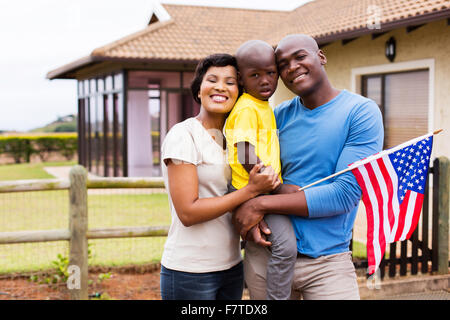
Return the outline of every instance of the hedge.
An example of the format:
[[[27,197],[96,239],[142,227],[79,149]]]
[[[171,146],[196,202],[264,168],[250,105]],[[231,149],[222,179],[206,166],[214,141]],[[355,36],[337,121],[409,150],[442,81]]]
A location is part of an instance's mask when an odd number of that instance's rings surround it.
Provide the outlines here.
[[[77,151],[77,133],[60,133],[56,134],[52,133],[47,134],[31,135],[8,135],[0,136],[0,154],[6,154],[12,157],[16,163],[26,162],[30,162],[30,158],[32,154],[38,155],[42,161],[46,161],[51,152],[57,152],[64,156],[67,160],[71,160]]]

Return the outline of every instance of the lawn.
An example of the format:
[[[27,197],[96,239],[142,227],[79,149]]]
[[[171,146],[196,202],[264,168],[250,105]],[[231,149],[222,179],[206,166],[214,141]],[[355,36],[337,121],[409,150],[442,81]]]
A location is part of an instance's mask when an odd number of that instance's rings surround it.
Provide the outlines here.
[[[55,178],[46,172],[43,168],[46,166],[71,166],[77,163],[72,161],[70,162],[54,162],[32,163],[10,164],[0,165],[0,181],[11,180],[37,179],[50,179]]]
[[[170,213],[168,204],[167,193],[152,193],[142,194],[142,190],[129,190],[121,189],[119,195],[115,189],[113,194],[106,190],[90,190],[88,196],[88,224],[90,229],[127,226],[154,226],[170,224]],[[69,207],[68,190],[60,191],[47,191],[0,194],[0,232],[35,230],[66,229],[69,223],[68,214]],[[116,265],[143,264],[160,260],[164,243],[166,237],[146,237],[142,238],[102,239],[89,241],[91,254],[90,265]],[[15,271],[22,271],[41,270],[51,267],[51,262],[56,260],[58,253],[68,255],[68,242],[64,241],[52,242],[0,245],[0,274]],[[43,169],[44,165],[54,166],[55,162],[46,164],[24,164],[0,166],[0,180],[54,178],[46,173]],[[73,165],[73,163],[56,163],[56,165]]]

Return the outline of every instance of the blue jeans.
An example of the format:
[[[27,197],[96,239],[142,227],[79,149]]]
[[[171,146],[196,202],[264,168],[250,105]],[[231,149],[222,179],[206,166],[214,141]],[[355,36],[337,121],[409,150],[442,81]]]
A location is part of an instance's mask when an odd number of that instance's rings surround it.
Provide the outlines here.
[[[243,263],[242,262],[229,269],[222,271],[202,273],[193,273],[177,271],[168,269],[161,265],[160,281],[161,295],[163,300],[240,300],[242,297],[244,281],[243,268]]]

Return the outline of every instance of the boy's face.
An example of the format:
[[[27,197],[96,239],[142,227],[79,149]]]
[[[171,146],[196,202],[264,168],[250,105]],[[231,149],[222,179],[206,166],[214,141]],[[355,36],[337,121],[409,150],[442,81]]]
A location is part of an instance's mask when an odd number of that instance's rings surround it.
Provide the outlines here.
[[[254,58],[252,61],[246,61],[240,65],[239,78],[241,84],[244,88],[246,93],[260,100],[267,101],[273,94],[277,88],[278,78],[278,73],[274,53],[263,55]]]

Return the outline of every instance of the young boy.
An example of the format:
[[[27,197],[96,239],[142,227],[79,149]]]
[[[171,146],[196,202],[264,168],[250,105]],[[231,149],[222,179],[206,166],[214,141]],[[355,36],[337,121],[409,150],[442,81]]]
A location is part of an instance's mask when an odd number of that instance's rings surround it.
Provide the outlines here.
[[[266,166],[271,166],[279,176],[281,181],[281,173],[280,152],[275,117],[268,100],[276,90],[278,75],[274,52],[273,48],[265,42],[258,40],[251,40],[240,46],[236,53],[239,71],[239,82],[244,88],[244,93],[238,100],[227,119],[225,126],[229,164],[232,170],[232,179],[229,191],[237,190],[243,187],[248,183],[249,173],[255,164],[262,162]],[[286,300],[290,298],[292,280],[297,252],[296,238],[288,215],[266,215],[264,219],[271,231],[267,240],[271,242],[271,256],[267,269],[267,299]],[[289,192],[287,186],[282,184],[272,193],[282,193]]]

